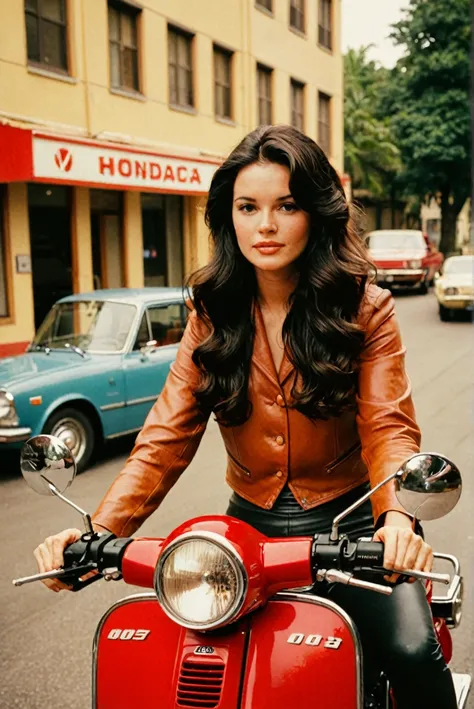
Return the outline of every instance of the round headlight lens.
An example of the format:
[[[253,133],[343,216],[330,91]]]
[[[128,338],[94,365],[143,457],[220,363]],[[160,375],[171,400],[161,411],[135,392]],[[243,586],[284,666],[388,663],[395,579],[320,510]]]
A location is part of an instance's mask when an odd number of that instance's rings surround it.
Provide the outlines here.
[[[216,627],[231,620],[238,613],[244,601],[247,578],[245,570],[238,556],[231,547],[209,538],[195,536],[178,539],[168,547],[160,558],[155,573],[155,589],[162,607],[171,618],[185,627],[204,630]]]
[[[444,292],[446,296],[447,295],[457,295],[458,293],[458,289],[455,287],[447,287]]]
[[[409,268],[414,269],[420,269],[422,264],[421,265],[421,260],[412,260],[408,262],[408,264]]]

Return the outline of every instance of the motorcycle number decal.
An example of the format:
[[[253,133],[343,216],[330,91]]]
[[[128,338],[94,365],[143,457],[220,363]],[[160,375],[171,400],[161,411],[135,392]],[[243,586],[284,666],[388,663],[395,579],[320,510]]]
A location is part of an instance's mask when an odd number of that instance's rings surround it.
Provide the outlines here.
[[[142,641],[146,639],[150,633],[150,630],[144,629],[117,629],[111,629],[106,639],[115,640],[135,640]]]
[[[194,650],[194,654],[201,655],[207,655],[214,654],[215,651],[213,647],[209,646],[199,646]]]
[[[332,649],[337,650],[342,643],[342,639],[337,637],[330,636],[326,638],[318,634],[312,634],[307,636],[301,633],[292,633],[286,641],[290,644],[299,645],[303,644],[310,646],[322,646],[327,649]]]

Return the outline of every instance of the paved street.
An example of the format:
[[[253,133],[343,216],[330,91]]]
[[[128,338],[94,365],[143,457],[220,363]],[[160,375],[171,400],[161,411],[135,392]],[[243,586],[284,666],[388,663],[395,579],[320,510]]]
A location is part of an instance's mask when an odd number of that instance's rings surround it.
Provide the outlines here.
[[[37,496],[28,489],[16,471],[4,469],[4,462],[0,461],[2,469],[1,492],[1,537],[4,543],[1,572],[0,671],[0,708],[49,709],[86,709],[90,708],[91,646],[97,621],[113,601],[135,590],[120,584],[95,584],[80,594],[50,594],[39,584],[14,589],[9,580],[35,572],[32,548],[47,535],[69,526],[79,526],[79,519],[72,510],[53,499]],[[466,320],[442,324],[438,319],[435,297],[431,295],[397,295],[397,308],[408,353],[407,365],[413,384],[418,416],[423,432],[423,449],[443,452],[460,466],[465,482],[463,496],[456,510],[445,519],[425,526],[430,541],[436,550],[458,554],[463,565],[467,589],[463,625],[454,635],[455,653],[454,667],[462,671],[472,670],[474,650],[474,526],[472,512],[474,489],[472,466],[474,447],[473,434],[474,329]],[[182,520],[198,514],[224,512],[228,493],[223,479],[224,453],[216,425],[212,422],[192,464],[155,515],[142,528],[143,534],[163,536]],[[133,441],[129,439],[110,447],[99,462],[76,480],[71,495],[77,504],[92,511],[122,465]],[[471,697],[470,709],[474,709],[474,701]]]

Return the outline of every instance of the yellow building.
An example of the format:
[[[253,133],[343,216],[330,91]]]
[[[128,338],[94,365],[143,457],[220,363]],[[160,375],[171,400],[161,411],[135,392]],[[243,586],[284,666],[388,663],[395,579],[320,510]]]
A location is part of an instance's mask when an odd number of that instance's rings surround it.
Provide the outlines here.
[[[191,270],[208,260],[208,239],[202,216],[202,202],[217,164],[243,136],[260,123],[292,123],[320,142],[339,172],[343,172],[342,63],[340,40],[340,0],[13,0],[2,2],[0,32],[0,356],[23,351],[49,307],[59,296],[101,287],[179,285]]]

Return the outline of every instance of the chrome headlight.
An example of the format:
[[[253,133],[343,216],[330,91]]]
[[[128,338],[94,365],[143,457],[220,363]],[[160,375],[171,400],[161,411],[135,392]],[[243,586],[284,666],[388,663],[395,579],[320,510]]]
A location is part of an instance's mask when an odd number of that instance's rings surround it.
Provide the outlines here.
[[[0,389],[0,425],[6,427],[12,426],[17,426],[19,422],[14,402],[14,398],[11,393]]]
[[[419,269],[422,267],[422,263],[421,260],[412,260],[408,262],[408,267],[412,269]]]
[[[458,289],[455,287],[447,287],[446,289],[445,287],[444,294],[447,295],[457,295],[458,293]]]
[[[218,627],[231,621],[239,612],[245,600],[248,580],[246,571],[242,561],[234,548],[225,538],[210,532],[190,532],[180,536],[167,547],[160,557],[155,571],[154,586],[160,603],[166,614],[179,624],[187,628],[199,630],[206,630]]]

